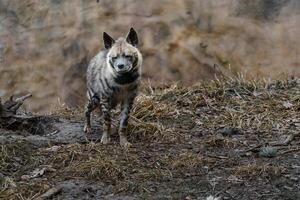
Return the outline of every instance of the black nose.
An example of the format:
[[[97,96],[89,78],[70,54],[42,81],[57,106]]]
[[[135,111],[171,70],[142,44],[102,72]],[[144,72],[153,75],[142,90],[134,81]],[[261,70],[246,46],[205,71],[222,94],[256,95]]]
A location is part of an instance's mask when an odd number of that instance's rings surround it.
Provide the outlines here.
[[[123,69],[124,68],[124,64],[118,64],[118,68],[121,69]]]

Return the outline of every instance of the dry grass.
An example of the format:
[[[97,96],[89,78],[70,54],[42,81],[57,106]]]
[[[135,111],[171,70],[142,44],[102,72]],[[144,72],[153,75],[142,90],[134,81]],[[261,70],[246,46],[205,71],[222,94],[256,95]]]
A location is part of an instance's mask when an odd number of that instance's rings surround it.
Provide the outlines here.
[[[128,175],[127,170],[133,169],[134,165],[138,166],[138,161],[136,155],[129,153],[131,152],[123,151],[122,147],[116,148],[111,146],[105,147],[100,144],[91,143],[87,144],[77,144],[65,145],[63,148],[59,149],[57,153],[49,158],[48,163],[56,168],[61,169],[58,173],[65,175],[62,177],[78,177],[87,178],[95,180],[106,180],[110,182],[114,182],[118,180],[122,180]],[[47,155],[49,153],[43,152]]]
[[[141,120],[146,119],[156,119],[160,117],[162,117],[166,115],[170,112],[170,108],[166,103],[162,103],[154,100],[154,96],[144,94],[140,94],[136,99],[136,104],[132,111],[132,115]]]
[[[202,155],[198,153],[198,154],[191,152],[185,152],[187,153],[182,153],[176,156],[169,160],[171,168],[174,169],[181,169],[190,171],[194,171],[204,166],[208,166],[207,165],[211,166],[215,164],[216,163],[216,159],[207,157]]]
[[[24,165],[30,164],[34,164],[35,160],[30,156],[33,150],[31,146],[28,143],[20,141],[16,141],[12,142],[8,142],[5,144],[1,144],[0,149],[0,171],[3,173],[21,173],[18,171],[22,169]]]
[[[286,122],[292,118],[298,115],[300,107],[299,78],[289,78],[285,80],[276,81],[264,80],[257,80],[248,81],[241,74],[235,78],[225,79],[220,79],[195,85],[189,88],[183,87],[178,84],[171,85],[170,87],[156,88],[144,88],[145,92],[138,96],[136,103],[132,111],[130,123],[129,134],[132,140],[144,140],[171,142],[182,140],[182,135],[177,133],[179,129],[177,126],[179,122],[183,122],[183,125],[192,127],[200,123],[202,127],[212,131],[224,127],[233,127],[260,132],[266,130],[270,130],[277,127],[284,128],[287,126]],[[83,116],[83,109],[70,109],[62,106],[52,113],[57,115],[76,116]],[[206,141],[211,145],[218,145],[218,142],[224,142],[223,146],[235,146],[235,142],[219,135],[213,135]],[[117,119],[116,111],[113,118]]]
[[[16,187],[9,186],[7,179],[0,197],[8,197],[15,199],[29,198],[42,193],[55,182],[72,179],[84,179],[104,182],[115,186],[115,192],[151,193],[147,184],[166,182],[177,179],[185,180],[190,176],[203,178],[208,171],[212,174],[216,171],[237,176],[243,179],[271,176],[277,177],[291,171],[288,154],[282,155],[280,162],[276,159],[260,159],[253,154],[243,157],[238,153],[259,144],[264,141],[273,141],[283,133],[288,134],[295,134],[299,129],[300,95],[300,78],[291,78],[280,81],[247,81],[240,76],[234,79],[217,80],[196,85],[189,88],[183,87],[178,84],[167,87],[146,89],[137,99],[129,124],[129,133],[130,139],[134,144],[133,148],[125,150],[115,144],[104,146],[99,143],[75,144],[62,145],[56,152],[50,152],[42,148],[32,154],[29,148],[16,143],[11,146],[7,144],[1,146],[0,158],[2,171],[16,183]],[[23,182],[18,182],[21,174],[28,173],[40,163],[52,166],[56,171],[45,174],[46,180]],[[82,117],[82,110],[61,109],[53,114],[72,118]],[[222,135],[219,130],[224,127],[232,127],[240,130],[238,139],[233,135]],[[20,158],[22,165],[18,168],[19,174],[8,171],[15,161],[15,157]],[[237,166],[237,163],[250,163]],[[299,140],[296,135],[294,140]]]
[[[51,115],[56,115],[60,116],[73,117],[84,116],[84,107],[70,108],[65,105],[66,104],[59,103],[59,105],[52,109],[49,113]]]
[[[0,182],[0,198],[9,199],[23,199],[31,198],[35,195],[48,189],[47,184],[50,184],[45,181],[41,182],[29,183],[23,182],[19,180],[21,176],[25,174],[27,170],[31,170],[43,162],[43,158],[35,154],[33,147],[29,144],[25,142],[21,141],[15,141],[11,142],[7,142],[6,144],[1,144],[0,155],[0,169],[1,173]]]
[[[288,79],[290,80],[272,82],[266,81],[257,81],[249,82],[241,78],[223,82],[219,81],[214,82],[215,88],[212,87],[208,95],[214,97],[210,106],[221,115],[214,116],[212,123],[206,123],[208,126],[215,127],[219,125],[227,125],[242,128],[258,130],[263,129],[271,129],[278,124],[282,123],[287,117],[296,116],[299,111],[299,83],[299,79]],[[294,105],[287,109],[284,105],[285,101]],[[212,118],[208,118],[209,121]]]
[[[228,148],[232,148],[236,147],[237,143],[237,141],[232,139],[232,138],[225,137],[220,134],[216,134],[218,135],[210,135],[206,138],[205,143],[207,147],[213,147],[211,148],[217,147]]]
[[[268,175],[270,176],[277,175],[277,176],[281,174],[286,171],[286,168],[281,166],[275,166],[267,163],[265,164],[249,163],[251,164],[242,165],[235,168],[233,170],[234,174],[239,176],[246,177],[261,176]]]
[[[166,128],[161,122],[161,119],[166,118],[173,109],[171,105],[167,103],[158,101],[156,100],[154,95],[149,95],[143,94],[138,96],[136,100],[136,104],[133,109],[129,126],[129,130],[130,130],[129,134],[132,140],[140,139],[144,140],[161,141],[174,141],[177,139],[175,134],[170,128]]]

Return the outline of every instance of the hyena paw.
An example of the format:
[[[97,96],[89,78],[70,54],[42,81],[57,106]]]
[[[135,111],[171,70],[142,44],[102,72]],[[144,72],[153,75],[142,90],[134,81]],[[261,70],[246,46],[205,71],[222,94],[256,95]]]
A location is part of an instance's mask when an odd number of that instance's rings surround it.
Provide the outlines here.
[[[129,148],[133,145],[129,142],[128,142],[126,138],[122,137],[120,139],[120,145],[125,148]]]
[[[88,134],[90,134],[92,131],[91,126],[85,125],[84,128],[84,132]]]
[[[108,144],[110,142],[110,138],[106,135],[103,135],[101,139],[101,143],[104,144]]]

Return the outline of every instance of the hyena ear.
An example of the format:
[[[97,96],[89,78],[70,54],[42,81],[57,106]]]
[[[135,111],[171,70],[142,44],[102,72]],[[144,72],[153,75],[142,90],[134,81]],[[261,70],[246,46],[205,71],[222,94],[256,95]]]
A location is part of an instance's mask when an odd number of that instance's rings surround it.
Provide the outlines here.
[[[115,40],[105,32],[103,32],[103,37],[104,45],[106,49],[110,49],[115,42]]]
[[[138,39],[137,32],[132,28],[130,28],[130,30],[126,38],[126,41],[130,44],[134,46],[137,46],[138,44]]]

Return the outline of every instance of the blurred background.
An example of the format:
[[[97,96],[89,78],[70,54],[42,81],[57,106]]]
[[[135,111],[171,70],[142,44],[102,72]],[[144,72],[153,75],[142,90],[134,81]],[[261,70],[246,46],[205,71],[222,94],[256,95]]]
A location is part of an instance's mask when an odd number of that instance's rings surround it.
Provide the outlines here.
[[[113,37],[125,36],[132,25],[139,34],[141,43],[140,47],[144,57],[143,80],[154,86],[164,83],[179,81],[186,85],[213,78],[220,73],[231,75],[241,72],[249,78],[278,78],[289,75],[300,75],[300,0],[294,0],[194,0],[63,0],[28,0],[24,1],[14,0],[0,0],[0,96],[6,98],[12,94],[21,95],[30,92],[34,96],[26,105],[28,110],[43,112],[48,112],[59,104],[65,104],[69,106],[81,106],[85,100],[85,73],[88,61],[102,48],[102,32],[106,31]]]

